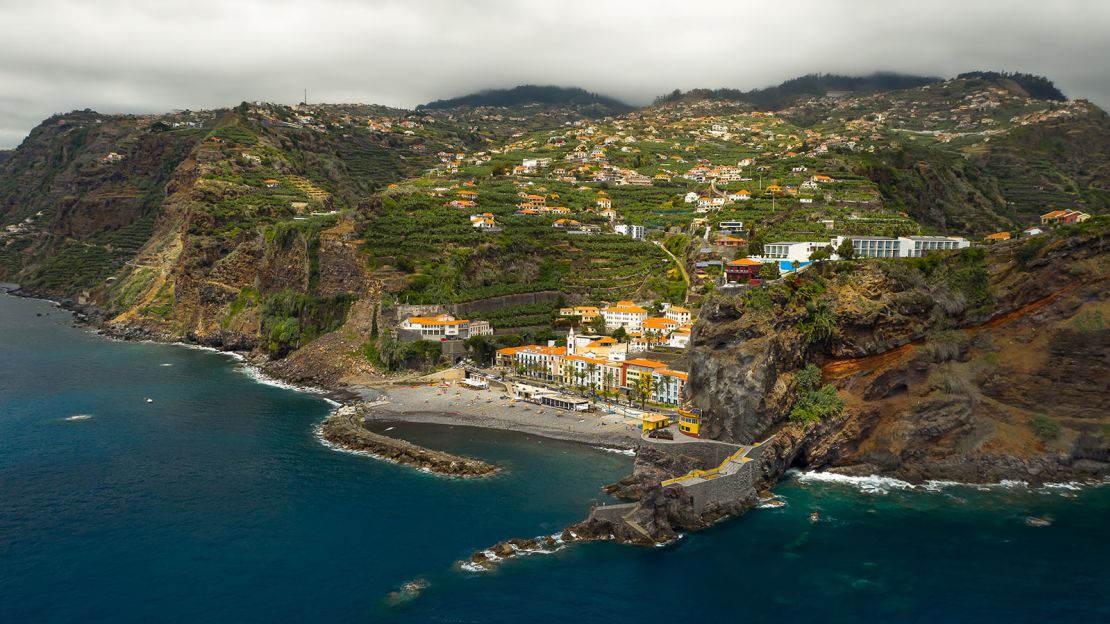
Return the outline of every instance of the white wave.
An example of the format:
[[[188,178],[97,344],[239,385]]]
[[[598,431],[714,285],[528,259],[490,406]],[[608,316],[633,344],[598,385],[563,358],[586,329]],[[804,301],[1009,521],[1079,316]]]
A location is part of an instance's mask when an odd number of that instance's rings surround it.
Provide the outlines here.
[[[197,350],[205,351],[223,355],[241,362],[246,359],[245,355],[238,352],[225,350],[209,346],[177,341],[169,343],[174,346]],[[167,344],[154,341],[147,340],[142,342],[156,344]]]
[[[338,445],[328,440],[323,434],[323,421],[314,426],[314,436],[320,444],[329,449],[335,451],[348,454],[371,458],[380,461],[397,465],[402,465],[401,463],[391,458],[385,457],[368,451],[357,449],[353,449]],[[437,474],[425,467],[408,465],[407,466],[423,473],[436,475]]]
[[[787,501],[780,497],[776,496],[772,496],[765,499],[761,499],[756,508],[759,509],[768,509],[779,508],[787,506]]]
[[[73,422],[90,420],[94,417],[90,414],[77,414],[64,418],[65,421]]]
[[[897,490],[913,490],[916,486],[908,482],[893,478],[875,475],[865,476],[852,476],[827,472],[795,472],[794,475],[797,480],[804,483],[812,482],[833,483],[854,487],[865,493],[872,494],[885,494]]]
[[[1043,485],[1043,489],[1061,489],[1075,491],[1083,490],[1082,484],[1075,482],[1065,482],[1063,483],[1051,483]]]
[[[160,366],[163,367],[170,367],[174,365],[171,363],[161,363]]]
[[[631,457],[635,457],[636,453],[635,449],[628,449],[611,447],[601,446],[594,446],[593,448],[603,451],[607,452],[626,456]]]
[[[950,488],[971,488],[985,492],[1003,489],[1030,489],[1030,484],[1023,480],[1003,480],[997,483],[968,483],[946,480],[931,480],[918,485],[894,478],[876,475],[854,476],[825,472],[803,472],[796,469],[789,469],[786,474],[802,482],[819,482],[840,484],[855,487],[862,492],[870,494],[886,494],[892,491],[917,491],[938,492]],[[1062,490],[1066,492],[1075,492],[1094,487],[1110,484],[1110,478],[1101,482],[1075,482],[1047,483],[1032,491],[1048,492]]]
[[[336,407],[342,404],[324,395],[326,391],[319,388],[308,386],[303,386],[287,382],[265,374],[258,367],[247,364],[242,364],[236,368],[236,370],[249,377],[254,381],[261,384],[314,395]]]

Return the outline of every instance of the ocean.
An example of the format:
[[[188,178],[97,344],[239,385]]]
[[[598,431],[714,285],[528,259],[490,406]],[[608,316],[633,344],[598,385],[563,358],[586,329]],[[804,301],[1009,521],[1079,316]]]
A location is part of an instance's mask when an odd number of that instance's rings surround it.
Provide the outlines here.
[[[1110,523],[1110,487],[942,486],[910,489],[896,481],[792,475],[775,490],[783,506],[762,509],[664,547],[638,548],[608,543],[577,544],[555,553],[512,560],[493,572],[465,572],[457,562],[502,539],[552,534],[583,517],[591,502],[608,499],[598,488],[628,473],[632,458],[583,445],[464,427],[400,425],[390,433],[438,448],[483,457],[507,468],[499,477],[477,480],[448,479],[325,447],[314,429],[334,406],[322,397],[262,382],[231,355],[180,346],[111,341],[74,326],[70,315],[46,302],[0,296],[0,622],[564,622],[667,622],[772,619],[784,622],[979,622],[1110,621]],[[388,599],[402,584],[418,580],[425,589],[407,601]]]

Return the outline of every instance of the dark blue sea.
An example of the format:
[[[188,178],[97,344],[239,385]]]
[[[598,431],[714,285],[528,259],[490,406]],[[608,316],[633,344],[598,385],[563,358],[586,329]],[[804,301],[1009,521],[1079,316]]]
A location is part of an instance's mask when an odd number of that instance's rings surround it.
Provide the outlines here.
[[[833,482],[794,476],[776,488],[786,506],[759,510],[663,548],[636,548],[607,543],[576,545],[555,554],[522,558],[486,574],[462,571],[456,562],[502,539],[550,534],[581,518],[601,487],[629,471],[631,458],[581,445],[461,427],[403,426],[393,432],[427,444],[486,458],[507,467],[505,474],[489,480],[455,481],[324,447],[313,431],[333,406],[320,397],[258,382],[229,355],[176,346],[113,342],[73,327],[71,316],[45,302],[0,296],[0,623],[153,622],[668,622],[1110,622],[1110,486],[1090,489],[955,486],[910,490],[886,481]],[[428,584],[417,598],[397,605],[386,599],[388,593],[417,578]]]

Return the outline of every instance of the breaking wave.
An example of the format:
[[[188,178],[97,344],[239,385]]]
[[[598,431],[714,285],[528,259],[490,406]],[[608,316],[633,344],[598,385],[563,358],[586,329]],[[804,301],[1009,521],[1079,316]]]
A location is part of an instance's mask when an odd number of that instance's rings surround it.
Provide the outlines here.
[[[592,448],[607,452],[626,456],[631,457],[635,457],[636,453],[634,449],[628,449],[611,447],[603,446],[596,446]]]

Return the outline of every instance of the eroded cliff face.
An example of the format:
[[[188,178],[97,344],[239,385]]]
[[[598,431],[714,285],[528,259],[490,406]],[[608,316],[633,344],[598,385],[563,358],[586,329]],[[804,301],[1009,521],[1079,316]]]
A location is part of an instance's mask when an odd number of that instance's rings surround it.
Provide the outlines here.
[[[703,429],[710,438],[747,443],[775,435],[763,464],[770,481],[791,465],[864,474],[886,474],[913,481],[933,479],[985,482],[1002,480],[1061,481],[1100,478],[1110,473],[1110,404],[1105,387],[1110,375],[1110,302],[1107,294],[1110,260],[1105,225],[1070,235],[1020,241],[944,257],[939,261],[833,263],[771,290],[770,302],[750,294],[715,301],[705,307],[692,339],[690,385],[694,403],[703,410]],[[816,362],[845,404],[841,414],[816,424],[791,423],[789,415],[795,400],[794,373],[807,362]],[[831,320],[827,335],[810,329]]]

